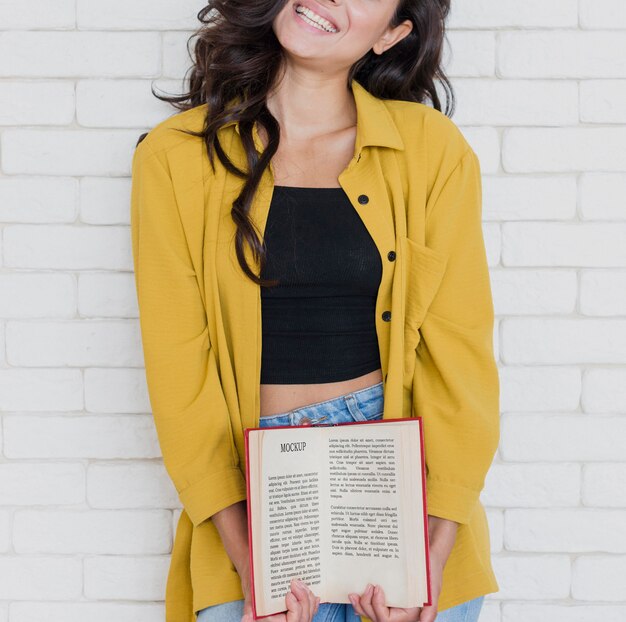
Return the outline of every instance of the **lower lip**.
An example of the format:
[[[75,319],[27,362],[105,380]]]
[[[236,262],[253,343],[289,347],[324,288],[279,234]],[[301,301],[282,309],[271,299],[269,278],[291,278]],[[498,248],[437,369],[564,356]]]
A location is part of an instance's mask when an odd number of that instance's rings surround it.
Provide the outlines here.
[[[295,9],[295,4],[293,13],[295,18],[301,26],[310,31],[317,33],[317,34],[328,35],[336,34],[336,32],[330,32],[317,27],[313,26],[307,22],[299,15]]]

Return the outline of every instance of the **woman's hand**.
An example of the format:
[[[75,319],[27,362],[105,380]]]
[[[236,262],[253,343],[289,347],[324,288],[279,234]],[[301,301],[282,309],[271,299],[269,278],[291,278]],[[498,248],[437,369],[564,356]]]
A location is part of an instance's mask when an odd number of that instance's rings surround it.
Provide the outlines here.
[[[431,594],[431,605],[423,607],[409,608],[386,607],[384,593],[380,585],[376,591],[371,583],[360,596],[354,593],[348,594],[357,615],[367,616],[374,622],[435,622],[438,610],[438,602],[443,582],[443,570],[454,544],[458,523],[442,518],[428,515]]]
[[[437,605],[442,583],[443,566],[436,556],[430,559],[431,592],[432,604],[425,607],[405,608],[387,607],[385,595],[381,585],[369,584],[361,596],[353,593],[348,594],[356,614],[366,616],[374,622],[434,622],[437,615]]]
[[[264,621],[271,622],[310,622],[318,610],[320,602],[320,597],[316,596],[305,583],[292,579],[291,585],[291,589],[287,594],[285,599],[288,610],[285,612],[266,617],[265,616]],[[248,570],[244,568],[240,573],[245,601],[244,604],[243,616],[240,622],[253,622],[255,618],[253,612],[251,598],[250,578]]]

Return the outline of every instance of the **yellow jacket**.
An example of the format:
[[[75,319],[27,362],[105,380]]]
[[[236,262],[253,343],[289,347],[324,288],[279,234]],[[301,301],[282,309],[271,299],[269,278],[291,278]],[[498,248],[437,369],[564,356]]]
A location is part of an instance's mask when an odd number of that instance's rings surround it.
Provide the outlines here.
[[[424,424],[428,513],[459,522],[456,542],[445,569],[439,611],[499,589],[491,566],[488,524],[479,496],[499,442],[499,378],[493,351],[494,314],[481,220],[481,178],[478,158],[454,123],[442,113],[425,104],[377,99],[356,81],[351,82],[357,108],[357,134],[354,157],[338,179],[375,242],[384,264],[376,306],[376,322],[384,387],[384,418],[422,416]],[[163,459],[183,506],[177,526],[165,596],[167,622],[194,622],[198,609],[243,597],[239,577],[209,516],[246,497],[244,428],[259,426],[260,401],[261,323],[260,288],[243,274],[236,259],[230,208],[243,182],[217,162],[213,172],[202,140],[177,130],[201,130],[207,107],[202,105],[172,116],[154,127],[137,147],[132,164],[131,229],[138,304],[148,390]],[[265,171],[251,215],[263,233],[273,190],[273,171]],[[235,121],[219,129],[221,145],[238,166],[245,168],[245,156]],[[255,126],[254,139],[259,151],[263,148]],[[256,266],[246,246],[249,265]]]

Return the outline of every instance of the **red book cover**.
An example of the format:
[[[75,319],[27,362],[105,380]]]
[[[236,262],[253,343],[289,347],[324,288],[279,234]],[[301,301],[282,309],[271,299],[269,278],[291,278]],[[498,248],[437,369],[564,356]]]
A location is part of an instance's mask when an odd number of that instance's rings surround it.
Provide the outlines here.
[[[245,468],[247,492],[248,538],[249,543],[251,594],[254,619],[261,619],[287,610],[286,608],[266,615],[259,616],[255,586],[252,526],[253,522],[250,480],[250,448],[249,433],[258,430],[266,432],[287,428],[291,429],[374,424],[384,425],[389,422],[398,422],[417,421],[419,429],[419,436],[421,463],[421,480],[423,515],[423,531],[427,595],[427,600],[422,606],[432,605],[430,564],[429,551],[427,502],[426,493],[426,477],[424,455],[424,446],[423,423],[422,418],[418,416],[409,419],[402,418],[379,419],[363,421],[353,421],[331,424],[309,424],[297,426],[274,426],[268,427],[246,428],[244,432],[246,463]],[[365,587],[363,584],[362,590],[356,590],[360,594]]]

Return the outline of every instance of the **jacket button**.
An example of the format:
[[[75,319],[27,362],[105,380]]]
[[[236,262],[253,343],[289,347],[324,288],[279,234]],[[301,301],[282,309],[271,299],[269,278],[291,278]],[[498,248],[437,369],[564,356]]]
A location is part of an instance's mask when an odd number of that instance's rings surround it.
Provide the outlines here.
[[[394,261],[396,257],[396,255],[395,251],[392,250],[391,252],[390,250],[387,256],[389,260],[390,261]]]
[[[391,319],[391,311],[387,311],[389,310],[382,312],[382,319],[385,321],[390,321]]]
[[[359,203],[364,204],[368,203],[369,202],[369,198],[367,195],[363,194],[362,194],[358,196],[358,199]]]

